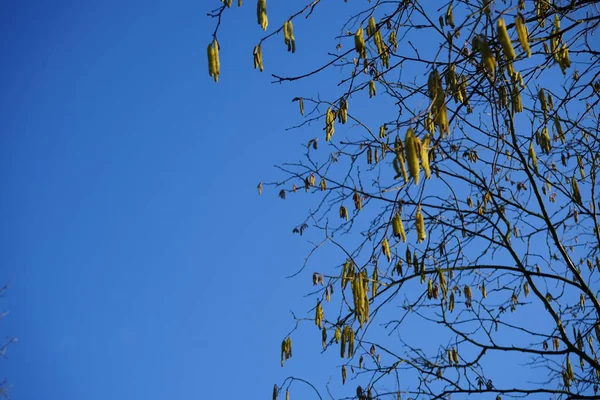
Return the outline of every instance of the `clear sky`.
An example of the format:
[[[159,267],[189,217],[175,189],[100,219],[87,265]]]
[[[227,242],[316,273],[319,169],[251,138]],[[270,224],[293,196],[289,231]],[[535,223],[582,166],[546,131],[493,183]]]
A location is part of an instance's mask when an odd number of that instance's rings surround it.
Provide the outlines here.
[[[285,129],[301,122],[293,96],[312,95],[321,85],[336,89],[329,79],[340,71],[328,72],[298,84],[270,85],[270,72],[302,72],[315,65],[313,57],[334,47],[322,38],[336,36],[329,20],[338,2],[324,2],[307,26],[295,22],[298,53],[286,54],[281,36],[263,46],[266,73],[252,70],[252,48],[263,34],[256,23],[255,1],[227,11],[219,37],[221,48],[221,79],[217,85],[207,75],[206,49],[216,22],[205,15],[220,4],[219,0],[131,1],[42,1],[0,1],[0,111],[0,175],[2,191],[0,198],[0,284],[10,282],[0,307],[11,312],[0,321],[0,337],[15,336],[20,339],[0,362],[0,377],[9,379],[13,399],[28,399],[269,399],[273,385],[292,373],[323,384],[340,376],[321,362],[335,360],[335,354],[320,357],[320,336],[314,325],[294,338],[294,357],[283,371],[279,365],[280,340],[294,327],[290,309],[302,315],[315,303],[301,296],[310,291],[310,275],[320,267],[318,261],[298,279],[284,279],[299,268],[311,245],[290,231],[305,218],[306,196],[298,195],[281,202],[272,189],[258,197],[256,183],[281,177],[272,165],[297,159],[302,153],[301,143],[323,134],[320,123],[305,136]],[[268,15],[273,24],[280,23],[299,6],[271,0]],[[306,389],[298,388],[294,399],[305,398]]]
[[[0,282],[11,282],[0,308],[11,313],[0,321],[0,336],[17,336],[19,340],[0,361],[0,377],[10,380],[14,399],[121,399],[270,398],[273,384],[286,376],[279,365],[279,342],[293,326],[289,311],[301,304],[296,301],[310,283],[283,279],[297,268],[307,248],[290,232],[300,218],[291,200],[282,203],[273,192],[256,195],[257,181],[275,177],[274,164],[286,159],[280,143],[295,151],[298,141],[284,131],[291,121],[272,117],[280,112],[297,117],[297,104],[291,103],[292,93],[269,83],[269,76],[253,70],[251,48],[262,33],[256,23],[253,3],[232,11],[220,37],[224,47],[222,81],[216,86],[207,74],[206,49],[215,23],[205,15],[218,1],[0,1],[1,92],[0,163],[2,194],[0,198]],[[247,34],[233,28],[233,23],[249,28]]]

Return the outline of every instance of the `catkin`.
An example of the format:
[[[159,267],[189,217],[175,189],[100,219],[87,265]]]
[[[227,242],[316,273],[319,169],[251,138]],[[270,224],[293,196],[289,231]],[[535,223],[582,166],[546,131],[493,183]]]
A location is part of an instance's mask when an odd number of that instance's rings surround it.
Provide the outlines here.
[[[418,238],[417,239],[417,243],[419,243],[425,240],[426,238],[426,234],[424,222],[424,218],[421,211],[421,207],[420,204],[417,208],[416,216],[415,218],[415,222],[417,233]]]
[[[535,150],[532,142],[531,141],[528,152],[531,162],[532,165],[536,174],[538,174],[538,169],[537,158]]]
[[[429,136],[426,136],[422,143],[420,147],[421,148],[420,150],[421,164],[425,173],[426,178],[430,180],[431,174],[431,173],[429,161],[429,146],[430,140]]]
[[[413,129],[409,128],[406,134],[405,143],[405,149],[409,172],[415,183],[415,185],[419,183],[420,168],[419,164],[416,138],[415,138]]]
[[[219,45],[216,39],[209,44],[207,51],[209,70],[209,75],[213,78],[215,82],[218,82],[218,78],[220,73],[219,47]]]
[[[509,35],[503,18],[499,18],[497,24],[497,35],[503,49],[505,57],[507,61],[511,61],[515,59],[516,55]]]
[[[531,57],[532,53],[530,47],[528,38],[529,34],[528,29],[526,25],[525,20],[522,14],[519,12],[515,18],[515,25],[520,43],[522,48],[526,52],[528,57]]]
[[[260,25],[263,30],[266,30],[268,25],[268,20],[266,6],[266,0],[258,0],[257,5],[257,20],[259,25]]]

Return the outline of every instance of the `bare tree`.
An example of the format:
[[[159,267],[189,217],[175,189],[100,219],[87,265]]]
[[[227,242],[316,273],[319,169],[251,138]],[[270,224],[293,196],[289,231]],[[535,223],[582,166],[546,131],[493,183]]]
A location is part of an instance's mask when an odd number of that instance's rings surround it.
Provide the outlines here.
[[[309,77],[337,69],[339,79],[331,82],[332,98],[296,97],[304,121],[294,128],[306,131],[317,123],[325,132],[306,141],[306,151],[297,162],[280,166],[286,178],[263,186],[276,187],[282,200],[300,190],[313,194],[317,203],[293,232],[302,235],[308,227],[319,238],[307,261],[328,245],[340,253],[340,262],[314,274],[316,306],[312,311],[325,351],[340,351],[342,382],[352,378],[353,388],[327,386],[330,398],[381,399],[403,398],[426,399],[520,397],[536,394],[545,398],[598,399],[600,334],[600,210],[598,167],[600,160],[599,104],[600,100],[600,2],[587,0],[488,1],[352,0],[338,3],[329,23],[339,25],[338,46],[320,57],[310,55],[321,64],[299,76],[272,73],[275,83],[304,81]],[[268,21],[266,0],[257,1],[257,23],[268,32],[253,49],[254,67],[263,71],[262,51],[281,33],[288,51],[294,52],[303,39],[293,31],[301,24],[304,31],[324,4],[323,0],[306,1],[284,21]],[[233,1],[228,0],[208,14],[217,22],[208,53],[210,76],[219,80],[219,30],[227,28],[227,15]],[[274,397],[302,380],[292,377],[274,388]],[[292,355],[290,336],[282,342],[282,363]],[[544,368],[544,379],[527,380],[531,367]],[[305,382],[315,389],[315,398],[322,398],[322,382]]]

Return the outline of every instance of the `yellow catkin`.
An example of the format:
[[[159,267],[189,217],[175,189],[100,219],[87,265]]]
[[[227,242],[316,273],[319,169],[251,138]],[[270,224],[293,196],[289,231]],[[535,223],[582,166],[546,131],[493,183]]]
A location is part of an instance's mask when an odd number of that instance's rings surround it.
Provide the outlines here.
[[[361,197],[357,190],[355,189],[353,196],[353,200],[355,205],[355,208],[360,211],[362,208],[362,202]]]
[[[424,124],[426,131],[432,134],[435,132],[435,127],[434,120],[431,114],[431,112],[430,112],[426,115]]]
[[[580,173],[581,179],[585,179],[585,173],[583,160],[581,156],[582,155],[577,155],[577,161]]]
[[[401,172],[401,174],[405,183],[408,182],[408,174],[406,169],[404,156],[401,154],[400,154],[396,157],[400,166]]]
[[[287,45],[290,39],[289,28],[289,22],[291,21],[285,21],[283,27],[284,39],[284,43]]]
[[[532,142],[531,141],[528,152],[531,162],[532,165],[536,174],[538,173],[538,169],[537,158],[535,150]]]
[[[253,51],[254,63],[254,68],[256,69],[258,68],[261,72],[264,70],[262,54],[262,49],[260,44],[256,46],[255,46]]]
[[[460,81],[459,86],[460,98],[462,98],[462,104],[467,105],[468,105],[467,86],[467,77],[464,75],[460,75]]]
[[[294,53],[295,53],[296,46],[295,43],[295,39],[293,29],[293,24],[291,20],[290,21],[286,21],[284,24],[284,41],[287,46],[288,51]]]
[[[582,204],[582,200],[577,180],[574,175],[571,179],[571,184],[573,195],[573,197],[576,203],[581,204]]]
[[[339,215],[340,213],[340,218],[344,219],[347,221],[349,217],[347,208],[344,206],[340,206]]]
[[[431,102],[431,106],[430,106],[434,122],[443,137],[445,133],[448,133],[448,121],[447,110],[445,100],[445,92],[443,88],[440,76],[437,70],[434,69],[430,74],[428,80],[428,91]]]
[[[499,18],[497,24],[497,35],[500,42],[502,46],[506,60],[511,61],[515,59],[516,55],[509,35],[506,26],[505,22],[503,18]]]
[[[388,240],[386,239],[388,238],[384,238],[382,242],[382,251],[383,253],[386,257],[389,263],[391,260],[391,252]]]
[[[393,30],[390,34],[389,39],[390,46],[392,46],[392,50],[395,51],[397,50],[398,45],[397,40],[397,36],[396,31]]]
[[[315,324],[320,328],[321,328],[324,316],[324,314],[322,306],[320,300],[318,300],[317,303],[317,305],[315,309]]]
[[[378,270],[376,266],[373,271],[372,278],[372,297],[375,297],[377,294],[379,286],[379,281]]]
[[[370,80],[369,83],[369,97],[371,98],[374,96],[376,96],[377,92],[376,88],[375,83],[373,80]]]
[[[355,49],[357,52],[360,58],[366,59],[366,49],[364,37],[364,30],[361,26],[357,31],[354,36],[355,44]]]
[[[559,138],[564,145],[565,141],[565,137],[564,132],[560,123],[560,119],[558,115],[559,114],[555,114],[554,119],[554,126]]]
[[[544,110],[544,113],[548,111],[548,105],[546,99],[545,93],[543,88],[540,88],[538,92],[538,98],[540,101],[540,107],[543,112]]]
[[[417,210],[415,218],[415,222],[417,233],[417,243],[419,243],[425,240],[426,238],[426,234],[424,222],[424,218],[421,211],[421,207],[420,204],[417,208]]]
[[[220,73],[219,47],[219,45],[216,39],[209,44],[207,51],[209,70],[209,75],[213,78],[215,82],[218,82],[218,78]]]
[[[368,23],[367,32],[366,32],[369,37],[372,37],[383,65],[387,68],[389,60],[387,48],[382,37],[381,32],[377,29],[377,25],[374,17],[370,17]]]
[[[365,289],[363,280],[363,276],[362,272],[355,276],[351,283],[354,306],[354,310],[359,320],[360,325],[362,326],[366,319],[366,307],[369,300],[365,301]]]
[[[549,135],[549,132],[547,127],[543,127],[542,132],[540,136],[540,145],[542,149],[546,154],[550,153],[552,147],[551,143],[551,139]]]
[[[326,112],[326,141],[330,141],[335,131],[334,125],[335,123],[335,113],[331,106],[329,107]]]
[[[453,28],[455,28],[455,26],[454,17],[452,7],[452,3],[451,1],[446,11],[445,20],[446,24]]]
[[[515,25],[520,43],[522,48],[526,52],[528,57],[531,57],[532,53],[530,47],[528,38],[529,34],[524,17],[519,12],[515,18]]]
[[[536,13],[538,17],[538,22],[542,28],[543,27],[545,26],[545,22],[544,18],[545,14],[550,10],[551,5],[549,0],[536,0],[535,3]]]
[[[268,26],[268,21],[266,5],[266,0],[258,0],[257,5],[257,19],[258,23],[264,31],[265,30],[266,30]]]
[[[474,47],[478,48],[481,54],[483,64],[486,70],[491,77],[495,75],[496,60],[487,42],[487,40],[484,35],[475,36],[474,43]]]
[[[387,128],[385,124],[381,126],[380,125],[379,132],[379,138],[383,139],[384,138],[386,137],[387,133]]]
[[[512,81],[516,80],[516,72],[514,68],[513,62],[507,62],[506,65],[509,77],[511,77]]]
[[[344,333],[342,334],[345,334],[347,338],[348,352],[348,356],[349,358],[353,357],[354,353],[354,341],[355,337],[353,329],[349,326],[345,326],[344,329]]]
[[[371,16],[368,21],[367,34],[369,36],[373,36],[376,32],[377,31],[376,22],[373,16]]]
[[[407,239],[406,234],[401,217],[399,212],[397,212],[394,216],[392,220],[393,230],[395,236],[399,237],[402,241],[406,243]]]
[[[429,136],[426,136],[421,145],[420,153],[421,159],[421,164],[425,173],[426,178],[430,180],[431,174],[431,172],[429,162],[429,146],[430,140]]]
[[[420,168],[419,164],[417,144],[413,129],[409,128],[407,131],[405,141],[405,149],[409,172],[415,183],[415,185],[419,183]]]
[[[207,51],[208,68],[209,72],[209,76],[213,77],[214,73],[214,49],[211,42],[208,46]]]
[[[513,86],[511,94],[511,101],[513,108],[514,113],[519,113],[523,110],[521,97],[519,88],[517,84],[513,82]]]

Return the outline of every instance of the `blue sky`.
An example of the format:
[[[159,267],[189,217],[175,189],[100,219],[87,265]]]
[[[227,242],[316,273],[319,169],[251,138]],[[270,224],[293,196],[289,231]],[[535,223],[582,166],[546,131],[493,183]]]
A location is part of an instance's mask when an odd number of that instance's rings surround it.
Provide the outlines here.
[[[0,374],[14,385],[11,393],[14,399],[115,399],[264,398],[270,396],[273,383],[285,376],[279,365],[279,341],[292,327],[288,311],[299,304],[286,295],[303,294],[304,283],[283,278],[295,269],[306,250],[291,233],[300,211],[276,198],[275,193],[256,195],[257,181],[275,176],[272,165],[286,157],[279,147],[298,142],[283,131],[290,121],[273,117],[277,112],[298,115],[290,93],[268,84],[269,76],[252,70],[251,47],[261,32],[255,24],[253,6],[235,10],[237,23],[253,28],[251,36],[225,29],[220,39],[230,47],[223,54],[222,81],[216,86],[208,76],[205,56],[214,21],[204,17],[211,6],[205,1],[160,2],[156,1],[19,1],[0,4],[2,112],[0,168],[2,172],[0,280],[11,284],[0,305],[11,313],[0,322],[0,335],[20,338],[0,363]]]
[[[294,326],[289,310],[302,314],[314,305],[314,300],[301,297],[310,290],[311,272],[340,261],[339,256],[328,251],[296,280],[284,279],[299,268],[311,245],[290,231],[302,221],[309,203],[302,193],[281,202],[272,189],[258,197],[256,183],[282,177],[272,165],[301,157],[303,143],[323,134],[321,125],[297,131],[285,129],[301,122],[293,97],[326,90],[331,98],[340,71],[332,71],[296,84],[271,85],[270,72],[298,73],[315,66],[314,54],[324,54],[335,46],[330,16],[339,9],[333,2],[324,2],[306,25],[295,21],[298,53],[288,54],[280,36],[263,46],[265,74],[252,69],[252,49],[263,33],[256,23],[254,1],[227,11],[219,37],[221,45],[221,79],[215,85],[207,74],[206,49],[216,22],[204,16],[219,1],[68,1],[27,1],[0,3],[1,91],[0,167],[3,191],[0,201],[0,283],[11,283],[0,306],[11,313],[0,321],[0,335],[20,338],[0,363],[0,376],[11,381],[13,399],[110,399],[270,398],[273,384],[292,374],[323,383],[340,380],[338,371],[327,367],[340,364],[335,352],[320,358],[320,334],[313,325],[294,336],[294,356],[283,371],[279,365],[279,342]],[[282,23],[298,6],[269,1],[270,24]],[[295,386],[293,398],[309,398],[305,388]]]

